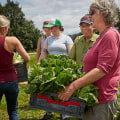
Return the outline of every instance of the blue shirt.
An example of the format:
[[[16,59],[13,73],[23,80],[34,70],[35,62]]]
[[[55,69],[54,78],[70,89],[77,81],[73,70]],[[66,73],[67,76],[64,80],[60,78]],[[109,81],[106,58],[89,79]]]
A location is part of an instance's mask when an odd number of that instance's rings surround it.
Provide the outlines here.
[[[69,45],[73,44],[73,43],[72,39],[68,36],[64,34],[62,34],[59,38],[55,38],[53,35],[47,38],[45,42],[45,43],[48,47],[48,53],[50,54],[59,55],[63,54],[61,55],[68,55],[67,45]]]

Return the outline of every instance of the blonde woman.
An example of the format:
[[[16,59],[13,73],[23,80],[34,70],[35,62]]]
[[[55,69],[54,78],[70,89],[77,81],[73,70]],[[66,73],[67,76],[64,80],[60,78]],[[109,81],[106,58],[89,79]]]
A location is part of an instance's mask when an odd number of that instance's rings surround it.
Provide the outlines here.
[[[51,29],[44,26],[48,25],[49,21],[44,21],[43,24],[43,29],[45,33],[43,36],[38,39],[37,48],[36,61],[37,64],[39,59],[39,58],[43,50],[43,46],[45,41],[47,38],[47,37],[51,36]]]
[[[28,54],[24,48],[23,47],[19,40],[15,37],[6,36],[9,30],[10,26],[10,22],[5,16],[1,15],[0,16],[0,57],[1,55],[0,62],[0,102],[4,93],[6,98],[7,104],[7,109],[9,117],[10,120],[19,120],[17,109],[17,102],[19,90],[19,86],[17,80],[18,82],[17,74],[16,70],[12,62],[13,60],[13,52],[16,51],[21,55],[26,62],[28,62],[30,58]]]

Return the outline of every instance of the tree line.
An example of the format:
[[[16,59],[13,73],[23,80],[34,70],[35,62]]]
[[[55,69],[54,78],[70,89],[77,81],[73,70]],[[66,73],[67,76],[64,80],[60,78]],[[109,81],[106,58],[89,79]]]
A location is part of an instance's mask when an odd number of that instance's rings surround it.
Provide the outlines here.
[[[32,50],[30,51],[36,50],[38,38],[43,35],[43,31],[36,28],[33,21],[31,20],[27,20],[25,19],[25,15],[22,11],[22,9],[23,8],[19,7],[19,3],[17,1],[16,3],[12,1],[8,0],[6,1],[8,2],[4,5],[3,6],[0,2],[0,13],[1,15],[5,15],[11,22],[10,30],[8,34],[8,35],[12,36],[16,36],[21,42],[26,50],[28,51]],[[120,33],[120,9],[118,9],[119,13],[119,21],[116,25],[115,27],[117,28]],[[68,35],[72,38],[73,42],[77,36],[81,35],[81,32],[71,35]]]
[[[118,7],[118,16],[119,20],[117,24],[116,23],[115,27],[119,32],[120,34],[120,9]],[[72,39],[74,41],[76,37],[82,35],[82,33],[81,32],[71,35],[69,35]],[[100,34],[96,31],[95,29],[95,33]],[[86,15],[88,15],[87,13]]]
[[[32,20],[29,20],[31,21],[25,19],[25,14],[24,14],[19,6],[19,3],[18,2],[14,3],[13,1],[7,0],[7,2],[3,7],[0,2],[0,14],[5,16],[9,19],[11,23],[10,28],[10,32],[9,30],[8,35],[13,36],[15,36],[20,40],[24,47],[27,51],[34,50],[36,49],[38,38],[42,35],[42,31],[38,30],[40,29],[35,28],[35,26]]]

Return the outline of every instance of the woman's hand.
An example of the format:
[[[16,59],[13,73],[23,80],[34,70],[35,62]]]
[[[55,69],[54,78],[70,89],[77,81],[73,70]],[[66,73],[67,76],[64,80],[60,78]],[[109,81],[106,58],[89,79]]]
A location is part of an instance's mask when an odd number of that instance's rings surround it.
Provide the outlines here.
[[[67,101],[71,96],[74,92],[75,90],[79,89],[88,84],[89,84],[93,83],[101,78],[106,75],[106,72],[98,68],[95,68],[93,69],[85,75],[82,77],[72,82],[70,85],[66,86],[65,91],[64,93],[59,92],[58,94],[58,98],[61,100]]]
[[[74,84],[71,83],[71,84],[65,87],[65,92],[64,93],[58,92],[58,97],[59,99],[64,101],[68,101],[70,97],[71,97],[75,90]]]

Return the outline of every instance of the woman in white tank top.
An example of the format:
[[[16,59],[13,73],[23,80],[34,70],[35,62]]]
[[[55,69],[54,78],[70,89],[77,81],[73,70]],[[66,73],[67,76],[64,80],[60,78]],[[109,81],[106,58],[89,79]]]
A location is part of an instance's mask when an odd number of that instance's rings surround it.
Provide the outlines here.
[[[42,52],[43,46],[45,41],[47,37],[51,36],[51,29],[49,28],[44,27],[50,22],[48,21],[44,21],[43,24],[43,29],[45,33],[45,35],[44,35],[38,39],[37,48],[36,59],[36,63],[38,63],[38,61],[39,57]]]

